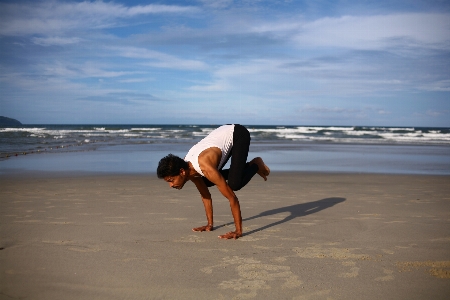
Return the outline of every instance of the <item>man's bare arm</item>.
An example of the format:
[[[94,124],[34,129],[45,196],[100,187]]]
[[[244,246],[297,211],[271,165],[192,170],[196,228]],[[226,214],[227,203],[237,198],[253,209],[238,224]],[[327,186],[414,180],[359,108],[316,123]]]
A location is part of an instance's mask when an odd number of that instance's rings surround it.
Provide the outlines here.
[[[222,155],[220,148],[213,147],[205,150],[199,155],[198,159],[199,165],[202,171],[206,178],[216,185],[216,186],[222,194],[225,197],[229,200],[232,213],[236,229],[234,232],[230,232],[224,235],[218,237],[228,239],[234,238],[234,239],[238,238],[242,236],[242,220],[239,202],[233,190],[230,188],[225,179],[217,169]]]
[[[234,232],[230,232],[226,234],[218,237],[228,239],[234,238],[234,239],[238,238],[242,236],[242,220],[239,201],[234,192],[229,186],[226,181],[217,169],[213,168],[205,167],[207,168],[202,169],[203,172],[208,179],[215,184],[224,197],[228,199],[230,203],[230,206],[234,221],[236,229]]]
[[[213,222],[213,213],[212,198],[208,188],[201,177],[197,177],[192,180],[200,193],[205,210],[207,221],[207,225],[191,229],[194,231],[202,232],[203,231],[212,231],[214,223]]]

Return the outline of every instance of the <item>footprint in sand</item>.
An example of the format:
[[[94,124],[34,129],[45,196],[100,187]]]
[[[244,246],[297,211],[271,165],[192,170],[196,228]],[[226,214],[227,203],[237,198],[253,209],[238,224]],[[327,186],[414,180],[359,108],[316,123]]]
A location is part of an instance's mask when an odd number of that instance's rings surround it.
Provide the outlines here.
[[[232,299],[244,299],[255,298],[258,294],[259,291],[270,288],[270,282],[283,281],[282,288],[294,288],[299,287],[302,283],[295,274],[292,273],[289,266],[266,264],[252,258],[244,258],[236,256],[231,257],[225,257],[222,259],[222,263],[210,267],[202,268],[201,271],[210,275],[217,267],[219,269],[230,266],[235,266],[235,270],[237,271],[239,277],[234,279],[224,281],[219,284],[220,289],[233,290],[240,292]]]
[[[198,236],[194,235],[188,235],[190,236],[179,238],[181,239],[175,240],[173,241],[178,242],[186,242],[195,243],[200,242],[204,242],[206,241],[202,238]]]
[[[126,225],[130,223],[128,222],[103,222],[104,224],[109,225]]]
[[[398,269],[402,272],[408,272],[419,269],[423,268],[427,268],[428,273],[433,276],[438,278],[445,279],[450,279],[450,261],[412,261],[410,262],[397,262],[396,264]]]
[[[318,245],[312,245],[308,247],[302,248],[297,247],[292,249],[299,256],[303,258],[329,258],[339,260],[350,260],[348,259],[364,260],[370,258],[368,255],[362,254],[355,254],[351,252],[358,249],[348,248],[326,247],[316,244]]]
[[[394,276],[393,275],[394,271],[386,269],[384,269],[383,272],[386,275],[384,276],[375,278],[375,281],[389,281],[394,280]]]
[[[339,277],[346,278],[353,278],[358,276],[359,274],[359,272],[360,268],[358,267],[352,267],[350,270],[350,272],[342,273],[338,275]]]
[[[67,250],[78,252],[86,252],[84,253],[91,252],[97,252],[101,251],[101,249],[97,247],[93,247],[81,245],[76,242],[71,240],[61,241],[55,241],[45,240],[41,243],[48,244],[67,247]]]
[[[322,299],[327,300],[332,299],[328,296],[331,292],[331,290],[323,290],[321,291],[314,292],[304,295],[303,295],[293,298],[293,300],[318,300]]]

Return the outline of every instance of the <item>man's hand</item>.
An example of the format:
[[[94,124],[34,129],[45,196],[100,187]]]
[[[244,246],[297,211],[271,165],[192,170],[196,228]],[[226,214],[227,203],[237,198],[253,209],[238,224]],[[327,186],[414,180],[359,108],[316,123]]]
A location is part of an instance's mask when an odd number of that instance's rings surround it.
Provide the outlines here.
[[[235,231],[233,232],[229,232],[223,235],[218,236],[219,238],[224,239],[235,239],[235,240],[240,237],[242,237],[242,233],[239,233]]]
[[[209,224],[208,225],[199,227],[197,228],[196,228],[191,229],[195,232],[211,231],[213,231],[213,225]]]

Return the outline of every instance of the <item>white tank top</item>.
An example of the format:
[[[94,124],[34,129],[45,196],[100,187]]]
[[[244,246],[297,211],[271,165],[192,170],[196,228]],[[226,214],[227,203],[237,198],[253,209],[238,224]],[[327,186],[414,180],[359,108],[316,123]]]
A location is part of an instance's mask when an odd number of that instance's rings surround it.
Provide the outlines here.
[[[233,145],[233,141],[234,125],[224,125],[214,130],[208,135],[191,148],[185,157],[184,160],[191,163],[196,171],[203,176],[205,176],[202,172],[199,165],[198,160],[199,155],[205,150],[212,147],[216,147],[220,149],[222,153],[221,159],[219,163],[218,168],[219,169],[224,165]]]

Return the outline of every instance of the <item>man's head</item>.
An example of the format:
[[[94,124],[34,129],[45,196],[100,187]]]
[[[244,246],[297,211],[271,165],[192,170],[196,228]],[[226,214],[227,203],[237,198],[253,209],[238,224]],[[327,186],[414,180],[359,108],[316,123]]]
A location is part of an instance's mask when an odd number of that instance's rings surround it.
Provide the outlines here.
[[[188,163],[179,157],[172,154],[170,154],[165,157],[161,159],[158,165],[157,172],[158,178],[163,179],[169,183],[170,187],[178,189],[181,189],[187,181],[188,175],[188,171],[189,167]]]

